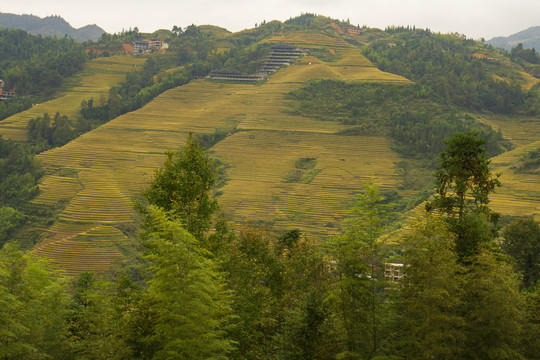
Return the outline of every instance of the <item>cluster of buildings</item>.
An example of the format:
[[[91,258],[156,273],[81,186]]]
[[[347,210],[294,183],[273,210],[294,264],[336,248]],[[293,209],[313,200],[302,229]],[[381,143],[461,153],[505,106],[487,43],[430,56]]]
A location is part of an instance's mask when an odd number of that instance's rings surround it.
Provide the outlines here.
[[[8,100],[13,98],[14,96],[15,98],[15,91],[5,91],[4,88],[4,82],[1,78],[0,81],[0,100]]]
[[[148,39],[138,40],[134,42],[134,54],[139,55],[147,53],[154,51],[159,51],[168,49],[168,44],[157,38],[152,39]]]
[[[210,72],[208,78],[212,79],[242,82],[250,82],[259,81],[267,79],[268,75],[276,71],[281,67],[290,65],[294,60],[307,54],[307,50],[298,48],[287,44],[275,44],[270,47],[270,50],[266,58],[262,62],[259,68],[255,74],[249,75],[241,74],[238,70],[224,69],[216,69]]]

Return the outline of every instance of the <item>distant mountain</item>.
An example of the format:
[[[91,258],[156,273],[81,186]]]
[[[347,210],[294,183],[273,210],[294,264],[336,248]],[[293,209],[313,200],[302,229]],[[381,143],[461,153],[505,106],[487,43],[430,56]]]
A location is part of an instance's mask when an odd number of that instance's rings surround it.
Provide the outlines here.
[[[540,26],[535,26],[512,35],[505,37],[496,37],[486,42],[496,47],[503,48],[507,50],[511,50],[514,47],[520,43],[523,43],[524,48],[535,48],[536,50],[540,50]]]
[[[31,15],[19,15],[3,13],[0,13],[0,27],[22,29],[33,35],[52,36],[62,37],[67,36],[77,41],[81,42],[89,40],[98,40],[105,31],[96,25],[88,25],[78,29],[73,28],[69,23],[59,16],[51,16],[43,18]]]

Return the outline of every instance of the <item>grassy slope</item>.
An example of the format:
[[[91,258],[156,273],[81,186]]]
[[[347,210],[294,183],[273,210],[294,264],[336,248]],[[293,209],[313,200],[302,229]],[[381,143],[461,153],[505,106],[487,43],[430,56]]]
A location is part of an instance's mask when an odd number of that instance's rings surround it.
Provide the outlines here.
[[[129,249],[126,239],[117,233],[116,226],[132,221],[131,201],[150,179],[154,170],[162,164],[164,150],[177,148],[184,143],[188,132],[207,133],[219,128],[244,130],[232,134],[211,149],[230,166],[228,172],[229,180],[219,201],[236,222],[250,221],[272,223],[277,229],[300,228],[313,238],[322,238],[336,232],[355,194],[360,190],[364,180],[373,175],[381,179],[383,187],[394,187],[398,180],[392,164],[399,158],[390,149],[386,138],[370,137],[342,137],[335,135],[344,125],[286,114],[287,102],[284,95],[310,79],[321,78],[399,83],[408,82],[404,78],[376,70],[354,47],[341,40],[314,33],[297,33],[267,40],[273,42],[292,43],[302,47],[320,49],[328,53],[324,61],[308,56],[273,75],[270,80],[260,85],[230,84],[199,80],[166,92],[138,111],[124,115],[60,148],[45,153],[39,157],[50,173],[44,180],[42,193],[36,201],[48,203],[67,202],[66,207],[50,230],[50,237],[36,247],[38,253],[51,257],[73,276],[84,270],[105,271]],[[493,165],[505,172],[502,179],[505,186],[494,199],[495,210],[514,215],[538,213],[537,179],[531,176],[511,175],[508,165],[538,139],[539,123],[533,119],[485,118],[484,122],[500,129],[519,146],[514,151],[494,159]],[[300,158],[316,158],[318,174],[308,183],[286,182],[288,174],[295,169],[295,162]]]
[[[138,111],[124,115],[79,138],[64,146],[42,154],[39,158],[52,175],[45,177],[42,194],[36,201],[66,201],[67,205],[50,231],[50,237],[37,246],[38,253],[49,256],[73,275],[88,269],[101,271],[120,254],[113,248],[100,262],[96,262],[96,255],[89,256],[89,236],[81,237],[99,226],[109,229],[132,220],[131,199],[143,188],[155,169],[162,164],[164,150],[177,148],[183,144],[189,131],[204,133],[219,128],[236,128],[244,130],[230,136],[211,149],[232,167],[227,171],[230,178],[221,200],[224,209],[237,221],[265,221],[273,223],[279,229],[298,227],[313,236],[336,232],[334,225],[339,223],[346,214],[354,193],[359,191],[364,180],[372,175],[380,177],[387,188],[397,183],[393,168],[397,155],[390,150],[386,139],[370,137],[344,138],[332,134],[340,129],[341,125],[286,114],[287,101],[283,96],[308,80],[321,77],[402,83],[407,79],[378,71],[354,48],[341,40],[315,34],[296,34],[290,37],[270,39],[274,42],[296,43],[300,46],[332,49],[337,59],[327,64],[310,56],[278,72],[262,85],[227,84],[201,80],[166,92]],[[319,172],[309,184],[285,182],[285,178],[297,159],[304,157],[316,157]]]
[[[127,73],[133,71],[134,67],[142,65],[146,59],[142,58],[132,58],[113,56],[115,57],[99,58],[93,60],[88,63],[83,71],[75,77],[69,80],[64,94],[61,94],[57,99],[35,106],[28,110],[12,116],[0,122],[0,133],[5,138],[10,138],[20,141],[27,141],[26,128],[28,121],[47,113],[53,117],[56,112],[60,112],[63,115],[67,115],[72,121],[76,120],[79,109],[82,100],[93,98],[98,99],[102,96],[107,97],[108,93],[110,87],[117,84],[124,79]]]

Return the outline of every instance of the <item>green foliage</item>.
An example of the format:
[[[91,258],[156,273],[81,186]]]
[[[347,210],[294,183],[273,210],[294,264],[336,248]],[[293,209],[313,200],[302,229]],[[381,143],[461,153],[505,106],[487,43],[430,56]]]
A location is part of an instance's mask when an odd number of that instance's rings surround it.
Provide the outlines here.
[[[24,214],[10,207],[6,206],[0,206],[0,249],[3,245],[3,244],[9,240],[11,235],[15,229],[22,225],[26,218]]]
[[[233,349],[233,343],[226,337],[225,330],[231,314],[230,296],[224,287],[224,282],[214,263],[200,246],[195,238],[182,228],[180,224],[170,220],[162,208],[152,207],[148,209],[143,233],[141,237],[145,248],[145,257],[149,265],[148,270],[151,276],[148,282],[148,297],[149,311],[155,317],[152,335],[146,340],[154,344],[155,352],[151,358],[156,359],[227,359],[227,354]]]
[[[210,157],[199,144],[196,138],[190,132],[185,146],[179,150],[166,152],[166,158],[164,166],[156,171],[152,182],[142,195],[149,204],[160,207],[182,222],[188,232],[195,236],[199,240],[203,239],[210,228],[213,215],[218,209],[217,201],[213,197],[213,191],[216,179],[216,170],[214,164]]]
[[[528,152],[520,157],[517,163],[513,164],[512,167],[517,172],[521,173],[540,174],[540,148],[536,149]]]
[[[339,133],[343,135],[389,135],[395,140],[395,150],[406,156],[432,159],[444,149],[444,141],[454,133],[474,129],[479,131],[482,138],[486,139],[490,155],[494,156],[512,148],[511,143],[503,139],[502,135],[489,127],[480,123],[470,116],[459,111],[454,107],[443,104],[427,89],[421,85],[405,85],[361,83],[332,80],[313,80],[291,93],[289,97],[296,101],[291,105],[291,113],[306,116],[310,116],[327,121],[338,121],[348,126]]]
[[[524,308],[523,297],[519,290],[519,279],[513,272],[509,264],[497,259],[497,255],[489,251],[483,250],[472,261],[464,278],[463,312],[465,321],[464,332],[466,340],[462,358],[474,360],[503,359],[523,359],[519,342],[524,318]]]
[[[226,129],[215,129],[214,133],[208,133],[196,134],[199,144],[208,150],[213,146],[227,137],[237,132],[237,129],[228,130]]]
[[[540,280],[540,226],[538,222],[531,218],[518,219],[503,229],[503,236],[504,240],[502,244],[502,248],[506,254],[510,255],[515,260],[516,268],[523,276],[523,284],[526,288],[537,285]]]
[[[335,267],[333,284],[329,294],[329,300],[336,319],[341,348],[361,358],[373,358],[380,353],[383,341],[382,325],[385,320],[387,298],[388,294],[385,290],[384,271],[385,244],[380,238],[384,230],[385,221],[389,218],[389,205],[380,203],[385,199],[381,196],[374,179],[366,184],[363,192],[357,196],[356,203],[352,210],[352,216],[346,220],[346,227],[343,234],[329,240],[327,246]]]
[[[18,250],[12,243],[4,246],[0,253],[0,357],[6,359],[40,359],[45,358],[62,359],[69,349],[69,345],[67,341],[67,324],[69,299],[68,290],[68,284],[62,277],[52,272],[51,267],[47,262]]]
[[[57,112],[52,120],[52,125],[50,116],[46,113],[41,117],[29,120],[27,127],[28,131],[28,137],[31,143],[35,144],[39,149],[40,152],[52,148],[62,146],[80,135],[72,126],[71,122],[66,115],[62,116]]]
[[[30,200],[37,194],[38,190],[37,183],[42,173],[40,166],[35,157],[31,148],[15,143],[10,140],[3,140],[0,135],[0,203],[16,208]]]
[[[131,354],[131,349],[127,346],[125,338],[126,329],[123,328],[122,320],[122,313],[115,307],[112,284],[96,278],[92,273],[83,272],[75,282],[73,300],[71,307],[69,326],[69,339],[71,347],[71,356],[76,359],[116,359],[127,359]]]
[[[512,61],[524,60],[525,61],[532,64],[540,64],[540,57],[534,48],[530,49],[524,48],[522,43],[520,43],[511,49],[510,57]]]
[[[477,51],[488,52],[484,45],[454,34],[434,34],[428,30],[399,28],[393,28],[386,31],[390,36],[386,39],[376,41],[364,48],[364,54],[382,70],[402,75],[434,92],[440,98],[462,107],[479,110],[486,109],[494,112],[507,114],[516,112],[523,109],[525,95],[517,81],[498,81],[491,76],[498,75],[504,77],[510,74],[515,77],[517,72],[505,66],[503,62],[496,60],[488,60],[477,59],[471,55]]]
[[[228,60],[224,62],[224,68],[228,68],[237,70],[244,74],[253,74],[257,72],[262,60],[264,60],[268,54],[270,47],[270,43],[260,43],[255,45],[251,45],[247,47],[238,49],[234,48],[230,49],[228,53]]]
[[[445,215],[457,237],[456,241],[458,253],[462,259],[479,253],[481,243],[489,242],[491,237],[489,230],[483,222],[488,221],[496,225],[499,216],[488,208],[489,196],[496,188],[502,186],[498,179],[501,174],[492,175],[489,169],[489,163],[484,146],[486,141],[479,139],[476,131],[456,134],[446,142],[447,147],[440,155],[440,163],[435,174],[436,194],[435,198],[425,206],[428,211],[437,210]]]
[[[457,359],[465,340],[465,335],[462,329],[465,323],[461,313],[463,286],[462,269],[454,250],[454,236],[444,222],[429,215],[425,218],[418,219],[412,224],[412,228],[404,238],[404,250],[403,259],[405,276],[402,281],[402,288],[396,304],[397,315],[395,324],[399,340],[393,344],[403,359]]]
[[[297,182],[305,184],[309,184],[322,170],[320,169],[316,169],[317,163],[317,158],[299,158],[295,163],[295,169],[288,173],[285,179],[286,182]]]
[[[236,316],[230,331],[230,336],[238,344],[230,358],[259,360],[270,359],[331,359],[335,353],[335,346],[328,305],[324,299],[329,279],[326,264],[318,249],[301,237],[300,231],[295,229],[284,232],[277,240],[270,236],[269,232],[261,229],[243,228],[238,236],[231,240],[222,254],[222,267],[227,274],[228,284],[233,295],[233,311]]]
[[[30,35],[22,30],[8,29],[0,29],[0,79],[5,80],[5,90],[16,89],[17,98],[6,102],[0,100],[0,120],[27,109],[34,103],[39,102],[51,96],[62,84],[63,78],[73,75],[82,69],[86,60],[83,46],[68,38],[55,38]]]
[[[532,291],[525,293],[526,309],[526,316],[522,334],[523,334],[521,346],[526,359],[534,359],[540,352],[540,339],[537,335],[540,331],[540,286],[536,286]]]

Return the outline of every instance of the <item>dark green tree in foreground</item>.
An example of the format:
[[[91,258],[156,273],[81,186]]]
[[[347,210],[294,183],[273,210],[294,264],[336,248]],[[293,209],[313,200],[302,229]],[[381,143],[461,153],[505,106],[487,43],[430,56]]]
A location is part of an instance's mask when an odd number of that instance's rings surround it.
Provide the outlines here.
[[[397,332],[396,351],[405,359],[457,359],[465,342],[464,326],[465,321],[461,312],[463,291],[462,267],[457,260],[454,241],[455,236],[448,229],[448,225],[442,220],[429,215],[424,218],[418,218],[411,224],[411,228],[404,237],[404,270],[406,275],[402,280],[402,288],[396,304],[397,316],[395,327]]]
[[[148,280],[148,290],[140,308],[148,309],[151,327],[149,334],[145,334],[142,341],[148,344],[153,353],[145,355],[154,359],[207,359],[224,360],[233,347],[232,342],[227,338],[225,330],[231,314],[231,301],[230,294],[226,289],[221,274],[207,252],[201,248],[199,242],[178,223],[169,219],[164,211],[157,207],[149,207],[141,239],[145,248],[145,258],[148,263],[148,269],[150,276]]]
[[[513,257],[516,263],[517,270],[521,272],[523,276],[523,285],[526,287],[535,286],[540,279],[540,224],[530,217],[525,219],[518,219],[504,229],[503,234],[504,240],[502,246],[503,250],[509,255]]]
[[[456,251],[461,259],[478,254],[481,243],[489,242],[493,237],[498,215],[489,209],[489,196],[495,189],[501,185],[498,179],[500,174],[493,175],[488,168],[490,163],[485,147],[486,142],[478,137],[478,132],[457,133],[445,142],[447,147],[440,155],[440,163],[435,174],[436,192],[435,198],[425,206],[428,211],[437,210],[446,216],[452,231],[457,235],[456,242]]]
[[[154,179],[150,186],[142,193],[143,197],[149,204],[157,206],[168,212],[175,218],[180,220],[187,231],[199,240],[203,239],[211,226],[213,216],[218,209],[218,204],[213,195],[213,189],[216,178],[216,170],[214,164],[209,155],[199,143],[196,137],[191,132],[184,147],[177,151],[167,151],[164,166],[155,172]]]
[[[334,312],[344,351],[339,355],[344,359],[372,359],[380,353],[382,338],[382,325],[384,321],[387,292],[384,291],[385,284],[383,270],[386,245],[380,238],[385,229],[385,221],[391,216],[388,205],[383,203],[385,199],[380,193],[375,180],[371,179],[357,197],[355,205],[352,209],[352,216],[346,220],[347,224],[343,234],[332,239],[328,243],[328,250],[335,267],[334,274],[335,278],[332,288],[329,292],[328,300]]]

